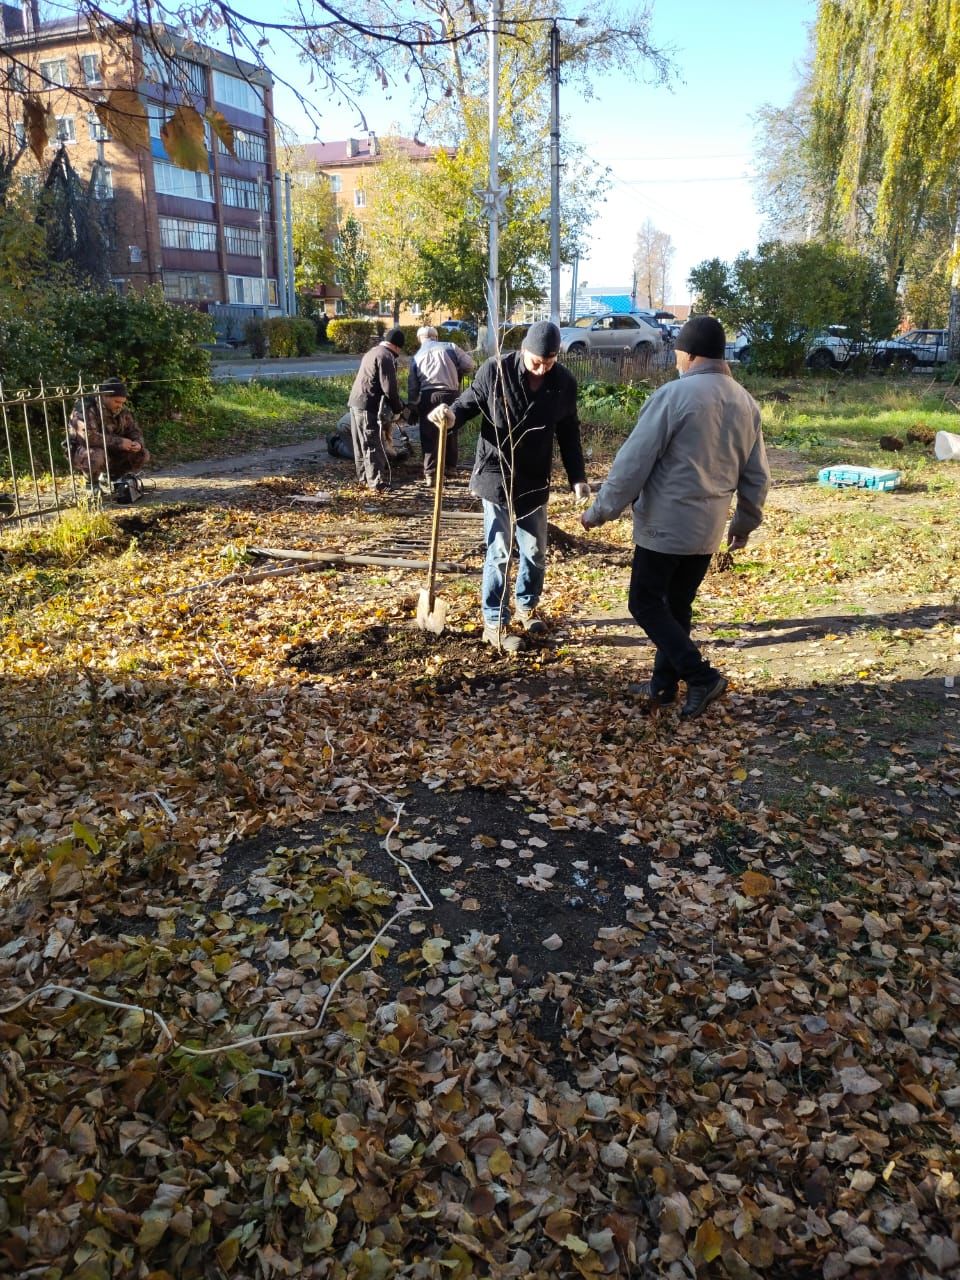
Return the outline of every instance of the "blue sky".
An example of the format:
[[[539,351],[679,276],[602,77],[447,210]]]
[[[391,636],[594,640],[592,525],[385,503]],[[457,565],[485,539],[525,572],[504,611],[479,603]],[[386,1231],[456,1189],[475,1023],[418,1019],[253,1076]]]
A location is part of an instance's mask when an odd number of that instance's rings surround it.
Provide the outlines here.
[[[679,77],[669,90],[646,84],[620,73],[597,84],[595,98],[585,102],[573,86],[560,89],[564,132],[582,144],[591,156],[611,170],[613,185],[594,225],[590,253],[580,261],[580,280],[591,285],[629,286],[635,236],[646,217],[672,236],[675,251],[670,302],[687,301],[686,278],[691,268],[707,257],[729,258],[756,246],[760,223],[749,178],[754,146],[752,115],[765,101],[785,105],[794,90],[818,4],[812,0],[654,0],[652,34],[655,45],[671,47]],[[372,92],[363,107],[370,127],[381,134],[412,131],[412,118],[405,119],[402,95],[387,98]],[[358,133],[357,114],[332,105],[324,109],[322,136],[326,142]],[[278,116],[304,138],[313,133],[291,95],[281,89],[277,95]],[[256,0],[246,10],[263,12],[274,7]],[[286,63],[284,73],[294,80],[300,72]],[[568,288],[569,272],[565,270],[562,288]]]

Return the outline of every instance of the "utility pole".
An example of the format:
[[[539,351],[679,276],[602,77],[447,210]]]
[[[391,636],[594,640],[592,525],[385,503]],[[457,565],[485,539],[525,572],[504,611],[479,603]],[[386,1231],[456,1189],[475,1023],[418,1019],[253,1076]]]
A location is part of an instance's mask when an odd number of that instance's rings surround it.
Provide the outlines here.
[[[494,355],[499,347],[499,219],[502,202],[498,176],[499,61],[499,40],[500,0],[490,0],[490,23],[488,33],[488,109],[489,165],[488,188],[483,194],[489,225],[487,297],[487,318],[488,322],[487,353]]]
[[[575,249],[573,258],[570,301],[569,323],[572,325],[577,317],[576,304],[578,285],[579,260],[580,254],[579,249]]]
[[[559,102],[560,66],[560,38],[557,20],[553,18],[550,30],[550,53],[549,66],[551,90],[550,153],[551,181],[550,230],[550,318],[555,325],[560,323],[560,129]]]
[[[258,194],[259,222],[261,268],[262,300],[262,312],[265,321],[269,315],[269,304],[267,270],[267,239],[266,234],[267,228],[265,214],[265,187],[262,175],[257,176]]]

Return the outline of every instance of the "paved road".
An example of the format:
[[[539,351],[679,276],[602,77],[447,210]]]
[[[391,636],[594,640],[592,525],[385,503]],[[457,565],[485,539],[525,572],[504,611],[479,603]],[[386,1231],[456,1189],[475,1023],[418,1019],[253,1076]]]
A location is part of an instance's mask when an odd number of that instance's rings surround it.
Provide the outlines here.
[[[214,361],[212,365],[212,379],[219,381],[245,381],[259,379],[296,376],[325,377],[355,373],[360,363],[360,356],[315,355],[310,357],[267,359],[237,359],[226,361]]]

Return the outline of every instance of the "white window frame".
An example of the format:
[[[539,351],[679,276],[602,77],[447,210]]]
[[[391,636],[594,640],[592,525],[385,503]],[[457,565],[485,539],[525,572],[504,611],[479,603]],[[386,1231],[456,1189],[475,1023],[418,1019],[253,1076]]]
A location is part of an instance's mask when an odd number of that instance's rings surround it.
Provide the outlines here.
[[[100,56],[96,53],[80,54],[81,77],[85,86],[98,86],[103,84]]]
[[[89,140],[95,142],[102,141],[106,142],[111,140],[111,136],[106,126],[104,125],[95,112],[90,112],[86,114],[88,129]]]
[[[40,60],[38,69],[43,81],[40,89],[48,89],[53,85],[58,85],[62,87],[70,87],[68,63],[66,57],[48,60]]]
[[[366,193],[364,187],[357,187],[354,192],[354,204],[356,208],[366,208]]]
[[[97,165],[95,171],[93,193],[94,198],[98,200],[105,200],[112,199],[114,194],[112,170],[109,166]]]
[[[70,115],[56,117],[57,130],[56,141],[71,144],[77,141],[75,116]]]
[[[210,174],[181,169],[154,158],[153,166],[155,190],[160,194],[214,203],[214,194]],[[194,190],[187,190],[190,183],[194,184]]]
[[[217,252],[217,226],[214,222],[186,219],[161,214],[159,218],[160,239],[162,247],[167,248],[201,252]]]
[[[262,253],[261,235],[258,228],[242,226],[224,225],[224,232],[226,252],[234,256],[260,257]],[[246,242],[246,248],[241,246]]]
[[[220,175],[220,202],[224,207],[248,209],[259,212],[260,208],[259,194],[261,189],[255,180],[240,178],[233,175]],[[271,183],[265,179],[262,184],[264,213],[268,215],[271,211]]]
[[[213,74],[213,95],[216,102],[232,106],[262,118],[266,115],[263,89],[240,77],[214,69]]]
[[[235,128],[233,134],[234,154],[237,159],[253,163],[267,164],[267,140],[266,136],[252,131]],[[229,150],[223,140],[218,137],[218,148],[221,154],[230,154]]]
[[[346,314],[346,304],[343,298],[335,300],[335,316],[341,316]]]
[[[335,194],[340,194],[342,187],[342,180],[340,175],[336,174],[328,175],[328,179],[331,191]]]
[[[258,307],[263,307],[263,281],[262,276],[228,275],[228,300],[231,304]],[[267,278],[267,305],[276,307],[278,303],[277,282],[275,278]]]

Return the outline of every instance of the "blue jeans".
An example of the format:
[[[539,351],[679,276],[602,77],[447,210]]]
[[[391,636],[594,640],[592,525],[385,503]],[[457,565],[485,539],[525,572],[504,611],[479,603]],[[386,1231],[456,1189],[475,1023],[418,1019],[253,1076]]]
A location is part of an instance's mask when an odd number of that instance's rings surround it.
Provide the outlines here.
[[[508,624],[510,617],[508,594],[507,570],[512,544],[515,539],[518,552],[518,565],[516,587],[516,601],[518,608],[525,612],[532,611],[539,602],[545,578],[547,539],[547,509],[545,504],[517,521],[512,532],[509,508],[482,499],[486,553],[482,579],[482,609],[485,625]]]

